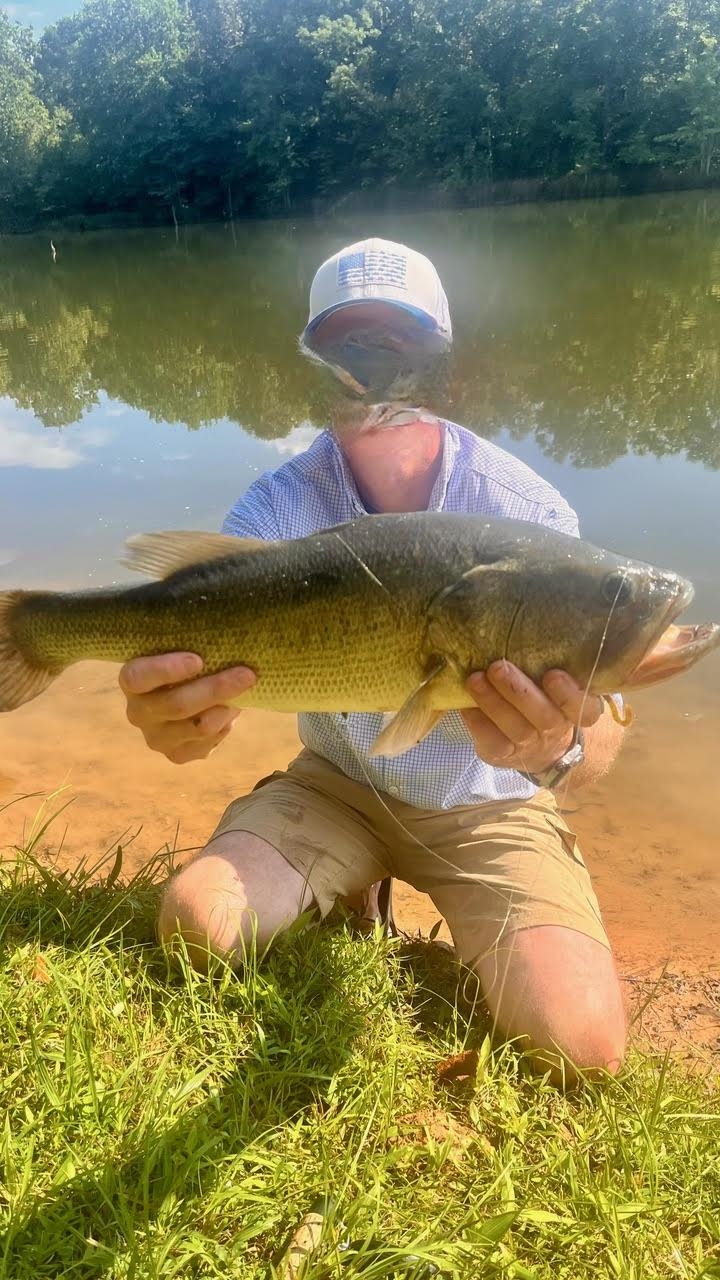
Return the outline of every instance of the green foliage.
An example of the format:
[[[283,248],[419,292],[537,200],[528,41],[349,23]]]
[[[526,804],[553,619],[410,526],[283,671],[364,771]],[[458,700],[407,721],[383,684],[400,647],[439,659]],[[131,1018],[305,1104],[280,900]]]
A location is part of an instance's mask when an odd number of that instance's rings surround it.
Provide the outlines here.
[[[492,1047],[482,1019],[466,1001],[454,962],[432,946],[354,937],[341,921],[290,931],[260,963],[250,954],[240,975],[220,970],[210,978],[170,967],[152,936],[164,860],[125,881],[119,856],[63,873],[28,850],[17,849],[0,867],[0,1105],[0,1277],[4,1280],[54,1280],[55,1276],[113,1280],[271,1280],[292,1230],[320,1194],[334,1200],[320,1249],[303,1272],[305,1280],[419,1278],[418,1257],[434,1264],[446,1280],[596,1280],[669,1280],[717,1276],[720,1256],[717,1081],[684,1077],[671,1064],[635,1054],[619,1078],[561,1095],[505,1046]],[[441,1083],[437,1070],[446,1055],[471,1047],[478,1049],[478,1067],[469,1080]],[[343,1254],[334,1246],[348,1236],[354,1245]]]
[[[0,15],[0,218],[9,226],[21,216],[112,213],[145,220],[304,210],[327,206],[354,192],[412,192],[421,200],[478,200],[493,196],[489,185],[529,181],[578,194],[587,178],[610,174],[622,190],[660,182],[712,181],[720,162],[720,0],[371,0],[91,0],[74,15],[51,25],[40,38]]]
[[[78,16],[62,20],[45,34],[40,51],[40,63],[49,100],[68,110],[77,130],[76,146],[68,157],[75,184],[84,193],[83,208],[113,208],[143,199],[172,201],[177,198],[179,171],[187,165],[183,132],[192,97],[187,65],[196,38],[185,7],[177,0],[136,0],[129,6],[122,0],[93,0]]]
[[[34,47],[31,32],[10,20],[4,11],[0,8],[0,222],[8,220],[8,209],[32,205],[42,208],[41,174],[44,162],[57,145],[61,129],[66,120],[64,113],[50,111],[40,98],[38,80],[34,65]]]

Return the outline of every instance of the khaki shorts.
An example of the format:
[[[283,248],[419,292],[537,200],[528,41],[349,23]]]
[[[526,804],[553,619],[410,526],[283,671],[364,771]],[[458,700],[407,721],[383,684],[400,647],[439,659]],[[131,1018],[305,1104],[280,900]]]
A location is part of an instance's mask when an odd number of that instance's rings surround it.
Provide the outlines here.
[[[439,811],[419,809],[352,780],[332,764],[306,749],[284,770],[262,779],[251,793],[230,803],[211,838],[229,831],[247,831],[269,842],[306,881],[322,915],[328,914],[338,896],[351,896],[390,874],[429,895],[449,926],[460,958],[470,966],[494,949],[504,934],[527,927],[553,925],[573,929],[609,947],[598,904],[577,841],[559,813],[551,792],[540,790],[530,801],[504,801]]]

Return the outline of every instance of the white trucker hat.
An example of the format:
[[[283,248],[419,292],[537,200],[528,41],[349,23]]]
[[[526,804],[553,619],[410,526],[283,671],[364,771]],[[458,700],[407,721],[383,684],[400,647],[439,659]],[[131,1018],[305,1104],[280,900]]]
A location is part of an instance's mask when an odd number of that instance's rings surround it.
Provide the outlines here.
[[[342,308],[369,301],[380,301],[395,304],[413,315],[422,325],[451,339],[452,333],[448,302],[436,269],[430,260],[420,253],[402,244],[378,238],[369,238],[345,247],[323,262],[315,274],[310,291],[309,316],[303,338],[309,338],[325,318]]]

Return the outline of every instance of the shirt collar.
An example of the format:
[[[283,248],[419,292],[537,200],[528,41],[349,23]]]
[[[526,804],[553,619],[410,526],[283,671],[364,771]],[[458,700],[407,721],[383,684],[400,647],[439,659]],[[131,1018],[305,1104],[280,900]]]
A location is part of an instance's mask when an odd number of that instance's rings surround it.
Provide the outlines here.
[[[459,444],[457,436],[451,424],[443,419],[438,419],[443,428],[442,439],[442,453],[441,464],[428,502],[427,511],[440,511],[444,509],[449,483],[457,456]],[[354,476],[332,431],[328,432],[335,466],[353,508],[360,516],[368,514],[357,487]]]
[[[452,425],[447,420],[439,419],[443,430],[443,440],[441,465],[430,496],[427,509],[431,511],[440,511],[444,509],[446,503],[449,484],[458,454],[459,442],[457,435]]]

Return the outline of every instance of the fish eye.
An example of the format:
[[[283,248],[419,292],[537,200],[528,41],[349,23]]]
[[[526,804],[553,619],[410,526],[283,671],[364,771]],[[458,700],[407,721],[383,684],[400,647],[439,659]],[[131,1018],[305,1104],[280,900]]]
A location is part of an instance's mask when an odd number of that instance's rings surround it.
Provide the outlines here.
[[[602,598],[610,605],[615,606],[627,604],[634,597],[634,585],[632,580],[625,571],[621,570],[608,574],[603,581],[601,588]]]

